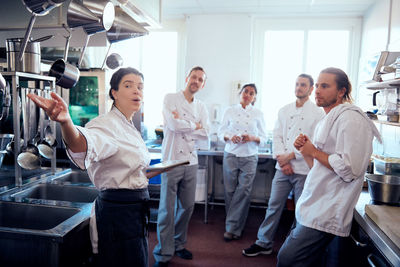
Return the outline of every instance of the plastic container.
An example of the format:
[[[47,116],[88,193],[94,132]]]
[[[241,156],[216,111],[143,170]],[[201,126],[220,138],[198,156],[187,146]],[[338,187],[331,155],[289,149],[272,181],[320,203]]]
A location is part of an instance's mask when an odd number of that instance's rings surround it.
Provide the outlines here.
[[[156,176],[155,176],[149,179],[149,184],[161,184],[161,174]],[[151,158],[150,165],[153,165],[161,162],[161,159],[152,159]]]

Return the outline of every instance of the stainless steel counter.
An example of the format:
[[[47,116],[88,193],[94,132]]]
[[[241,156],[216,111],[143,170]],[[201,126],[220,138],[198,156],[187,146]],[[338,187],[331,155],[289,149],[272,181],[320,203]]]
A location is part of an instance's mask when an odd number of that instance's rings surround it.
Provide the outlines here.
[[[224,155],[224,151],[220,150],[214,150],[210,149],[212,150],[199,150],[197,151],[198,155],[207,156],[222,156]],[[159,147],[150,147],[152,146],[148,147],[148,151],[151,153],[161,153],[161,148]],[[272,154],[271,153],[267,153],[263,152],[262,153],[258,153],[259,158],[272,158]]]
[[[400,266],[400,248],[396,246],[380,228],[365,214],[365,205],[370,204],[371,198],[368,192],[364,191],[361,194],[357,204],[355,208],[354,217],[356,221],[368,235],[375,245],[386,258],[393,266]]]

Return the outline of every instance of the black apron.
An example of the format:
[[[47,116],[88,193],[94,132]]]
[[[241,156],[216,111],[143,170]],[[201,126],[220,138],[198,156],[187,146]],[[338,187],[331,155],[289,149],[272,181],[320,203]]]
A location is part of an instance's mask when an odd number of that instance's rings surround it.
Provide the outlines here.
[[[149,196],[147,188],[134,190],[124,189],[110,189],[101,191],[96,200],[95,208],[96,220],[98,235],[98,252],[99,250],[98,260],[99,266],[103,266],[107,267],[114,266],[139,266],[148,267],[148,244],[147,240],[148,232],[149,210],[148,204]]]

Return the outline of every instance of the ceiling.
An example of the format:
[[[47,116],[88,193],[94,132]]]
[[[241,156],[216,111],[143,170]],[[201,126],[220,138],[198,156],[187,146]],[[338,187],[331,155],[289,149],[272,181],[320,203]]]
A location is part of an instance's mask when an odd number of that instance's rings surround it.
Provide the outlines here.
[[[248,14],[264,16],[327,16],[362,16],[368,9],[372,5],[378,0],[162,0],[163,19],[174,18],[181,18],[189,15],[208,14]]]

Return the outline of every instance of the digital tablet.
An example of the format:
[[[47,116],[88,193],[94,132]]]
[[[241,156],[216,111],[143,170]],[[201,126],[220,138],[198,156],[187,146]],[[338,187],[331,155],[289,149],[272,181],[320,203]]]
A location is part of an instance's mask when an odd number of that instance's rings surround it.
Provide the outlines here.
[[[152,165],[151,165],[148,167],[147,167],[146,171],[162,171],[171,168],[176,167],[181,165],[185,165],[191,163],[187,160],[168,160],[166,161]]]

